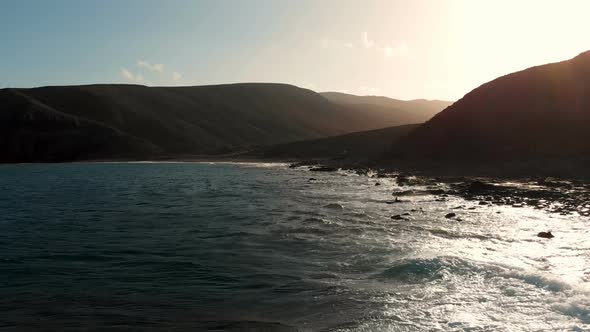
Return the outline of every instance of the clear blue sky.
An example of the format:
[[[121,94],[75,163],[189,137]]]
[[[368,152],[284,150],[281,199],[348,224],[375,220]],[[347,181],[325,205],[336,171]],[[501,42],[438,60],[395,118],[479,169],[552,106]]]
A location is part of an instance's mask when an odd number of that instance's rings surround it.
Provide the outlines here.
[[[322,91],[341,91],[359,94],[376,94],[400,98],[457,99],[475,87],[498,76],[534,65],[570,58],[590,47],[589,24],[590,1],[548,1],[372,0],[221,0],[215,1],[179,0],[21,0],[0,2],[0,87],[27,87],[47,85],[106,83],[136,83],[150,85],[195,85],[240,82],[284,82]]]

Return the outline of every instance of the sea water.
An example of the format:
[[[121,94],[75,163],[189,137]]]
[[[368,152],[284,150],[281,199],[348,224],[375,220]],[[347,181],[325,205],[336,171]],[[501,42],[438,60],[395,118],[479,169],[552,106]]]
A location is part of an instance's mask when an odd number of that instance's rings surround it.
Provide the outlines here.
[[[368,177],[345,172],[315,173],[278,164],[182,163],[92,163],[80,164],[0,165],[0,329],[96,330],[109,329],[259,331],[590,331],[590,248],[588,219],[580,216],[563,216],[525,207],[481,206],[454,196],[441,200],[420,190],[419,186],[400,188],[393,179]],[[392,191],[409,188],[417,193],[392,204]],[[536,238],[537,231],[553,230],[554,239]],[[457,218],[444,218],[448,212],[456,212]],[[399,221],[391,216],[407,214]]]

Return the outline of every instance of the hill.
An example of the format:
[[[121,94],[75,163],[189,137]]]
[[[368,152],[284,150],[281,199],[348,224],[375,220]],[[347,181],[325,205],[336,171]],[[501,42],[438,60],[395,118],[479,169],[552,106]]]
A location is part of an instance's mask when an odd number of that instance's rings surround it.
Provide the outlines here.
[[[335,159],[358,162],[362,162],[379,158],[389,152],[395,141],[417,128],[420,124],[412,124],[368,131],[358,132],[343,135],[311,140],[295,142],[260,148],[253,155],[263,158],[290,159],[304,160]]]
[[[19,162],[54,161],[111,158],[150,157],[160,153],[159,149],[150,143],[124,133],[118,130],[93,121],[62,113],[35,100],[14,89],[0,90],[0,149],[0,162]]]
[[[137,85],[110,85],[56,86],[27,89],[0,89],[0,113],[4,120],[1,146],[3,153],[2,162],[84,160],[90,158],[126,157],[132,160],[141,156],[188,154],[214,154],[260,146],[339,135],[352,132],[388,127],[400,123],[395,113],[370,111],[334,104],[312,91],[282,84],[254,83],[188,87],[149,87]],[[34,114],[29,119],[25,114]]]
[[[453,103],[448,101],[419,99],[410,101],[399,100],[381,96],[358,96],[349,94],[334,92],[324,92],[320,94],[332,102],[344,106],[374,112],[395,113],[398,120],[398,125],[422,123],[427,121]]]
[[[424,159],[448,162],[471,162],[495,164],[509,162],[556,161],[567,164],[569,160],[582,160],[590,158],[590,132],[588,128],[590,121],[590,52],[585,52],[570,60],[534,67],[504,76],[487,83],[472,91],[396,144],[392,155],[399,160],[410,159]]]

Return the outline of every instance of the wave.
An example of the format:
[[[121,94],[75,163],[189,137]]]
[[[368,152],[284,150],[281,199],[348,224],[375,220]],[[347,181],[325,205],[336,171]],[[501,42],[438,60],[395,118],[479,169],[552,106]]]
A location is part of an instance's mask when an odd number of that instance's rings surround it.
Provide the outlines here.
[[[552,309],[565,315],[576,318],[586,324],[590,324],[590,306],[589,299],[587,294],[583,294],[581,295],[577,295],[570,297],[563,303],[558,303],[553,305]]]
[[[425,258],[419,258],[405,259],[375,276],[379,279],[383,279],[401,281],[408,283],[422,283],[426,281],[430,281],[444,277],[447,274],[465,274],[471,272],[477,272],[481,269],[475,264],[456,257],[442,256],[443,257]]]
[[[563,292],[564,290],[568,290],[572,288],[569,284],[554,277],[537,273],[523,271],[513,270],[511,271],[502,271],[497,275],[504,278],[512,279],[516,279],[533,286],[553,292]]]
[[[244,167],[270,168],[279,167],[283,168],[289,166],[289,163],[279,162],[257,162],[237,161],[209,161],[205,162],[202,163],[204,163],[212,165],[234,165]]]
[[[329,209],[336,210],[340,210],[344,209],[343,205],[342,205],[338,203],[332,203],[325,205],[324,208]]]
[[[475,239],[483,241],[490,240],[494,240],[506,242],[515,242],[511,239],[503,238],[492,234],[480,233],[462,232],[450,231],[445,229],[439,228],[429,228],[417,226],[412,227],[414,228],[428,232],[431,234],[442,238],[455,239]]]
[[[487,263],[468,260],[452,256],[439,256],[430,258],[412,258],[399,261],[395,264],[384,271],[374,276],[375,278],[390,281],[398,281],[408,283],[421,283],[441,279],[447,276],[451,276],[475,274],[481,274],[488,280],[493,278],[514,279],[547,291],[557,293],[574,289],[571,285],[554,276],[502,264]]]

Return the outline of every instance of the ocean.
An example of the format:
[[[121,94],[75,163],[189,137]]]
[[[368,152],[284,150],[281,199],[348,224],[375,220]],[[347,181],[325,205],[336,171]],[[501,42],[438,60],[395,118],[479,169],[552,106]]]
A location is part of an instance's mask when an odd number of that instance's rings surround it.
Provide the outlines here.
[[[283,164],[199,163],[77,163],[55,164],[0,165],[0,330],[89,330],[348,331],[590,331],[590,229],[587,217],[573,215],[565,216],[527,207],[485,206],[453,196],[441,199],[423,189],[446,188],[444,183],[400,187],[393,179],[371,177],[348,172],[322,173],[290,168]],[[391,192],[404,189],[413,192],[395,203]],[[552,229],[555,239],[537,238],[536,233]],[[456,218],[444,218],[450,212],[456,213]]]

